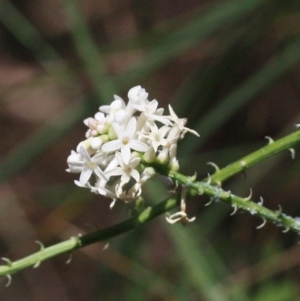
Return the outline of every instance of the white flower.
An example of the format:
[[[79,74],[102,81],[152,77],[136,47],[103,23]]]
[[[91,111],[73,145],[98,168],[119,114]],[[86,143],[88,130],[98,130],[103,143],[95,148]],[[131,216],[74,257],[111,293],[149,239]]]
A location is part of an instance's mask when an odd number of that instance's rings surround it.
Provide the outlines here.
[[[79,147],[79,152],[83,160],[83,164],[81,173],[79,181],[81,185],[85,185],[89,180],[92,174],[94,173],[101,179],[108,181],[108,179],[98,165],[104,158],[104,154],[102,153],[97,154],[91,158],[86,149],[82,146]]]
[[[115,176],[121,176],[121,184],[119,185],[123,186],[126,182],[127,184],[132,176],[134,178],[136,182],[139,182],[140,178],[140,176],[139,172],[135,169],[139,164],[141,159],[137,157],[131,159],[128,164],[124,163],[122,159],[120,152],[116,152],[116,157],[120,166],[113,168],[106,172],[105,173],[108,177]]]
[[[152,124],[154,125],[150,125],[151,132],[149,133],[145,133],[141,132],[140,134],[145,137],[149,139],[153,147],[155,152],[156,152],[159,146],[165,146],[167,143],[168,142],[166,138],[164,138],[170,129],[168,126],[163,126],[160,128],[158,128],[156,124]]]
[[[67,161],[69,168],[65,171],[72,173],[78,173],[82,171],[84,163],[80,155],[76,152],[72,150],[71,153],[67,159]]]
[[[178,140],[182,138],[187,131],[199,136],[198,133],[184,126],[187,120],[178,117],[169,105],[170,115],[163,115],[165,109],[159,108],[157,100],[149,101],[147,92],[140,86],[135,86],[129,90],[127,106],[120,96],[114,95],[114,99],[110,105],[100,106],[98,112],[92,117],[85,119],[84,122],[88,129],[86,136],[77,146],[76,151],[72,151],[67,160],[68,166],[67,172],[80,173],[79,180],[74,183],[80,187],[88,188],[92,192],[112,199],[111,208],[118,198],[126,202],[130,202],[138,198],[142,192],[142,186],[156,173],[153,167],[145,167],[154,162],[173,170],[179,169],[179,164],[176,157]],[[195,220],[187,217],[185,210],[185,201],[186,193],[183,188],[181,211],[166,217],[169,223],[180,222],[184,224]]]
[[[137,110],[143,113],[148,120],[153,121],[158,121],[166,125],[171,125],[171,123],[168,118],[167,116],[163,116],[161,115],[163,111],[161,109],[157,109],[158,105],[158,104],[157,100],[153,100],[150,102],[146,99],[142,99],[140,103],[132,103],[131,106]]]
[[[99,107],[99,110],[107,114],[113,115],[117,112],[122,109],[124,110],[126,108],[125,101],[124,103],[123,99],[116,95],[114,95],[115,100],[110,104],[112,105],[104,105]]]
[[[190,218],[189,219],[186,213],[187,212],[180,211],[176,213],[175,213],[172,215],[166,214],[165,218],[168,223],[173,224],[180,222],[182,225],[186,225],[188,223],[194,222],[196,219],[196,217]]]
[[[169,118],[177,125],[181,132],[182,130],[183,134],[181,137],[183,137],[186,132],[189,132],[199,137],[201,136],[195,131],[184,126],[186,124],[187,120],[186,118],[181,118],[183,119],[178,118],[178,117],[175,113],[170,104],[169,106],[169,110],[170,114]]]
[[[105,152],[113,152],[121,149],[121,156],[125,164],[128,164],[130,159],[131,153],[130,149],[132,149],[140,152],[144,152],[148,151],[149,147],[148,145],[144,143],[134,139],[133,138],[136,133],[136,120],[133,116],[129,121],[127,125],[125,130],[117,123],[114,122],[112,125],[117,136],[117,139],[108,142],[102,145],[102,150]]]
[[[175,213],[171,215],[170,214],[166,214],[165,218],[168,223],[173,224],[180,222],[181,224],[185,226],[188,223],[190,223],[196,220],[196,217],[188,218],[187,214],[186,213],[186,202],[187,188],[182,186],[180,211]]]

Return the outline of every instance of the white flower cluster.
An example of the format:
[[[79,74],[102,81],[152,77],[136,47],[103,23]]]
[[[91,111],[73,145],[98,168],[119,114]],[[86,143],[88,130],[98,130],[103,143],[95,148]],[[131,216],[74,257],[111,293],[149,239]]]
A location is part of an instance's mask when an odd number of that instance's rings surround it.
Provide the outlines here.
[[[69,167],[67,171],[73,173],[80,173],[79,181],[75,181],[76,185],[88,188],[93,192],[106,196],[113,199],[112,206],[118,198],[128,203],[140,196],[142,185],[156,173],[152,167],[146,167],[144,163],[156,163],[167,165],[172,169],[179,170],[179,165],[176,157],[177,141],[182,138],[187,131],[199,136],[198,133],[185,127],[186,119],[179,119],[169,105],[170,115],[163,115],[163,109],[158,107],[157,100],[148,101],[148,94],[140,85],[128,90],[128,100],[127,106],[120,96],[114,96],[114,101],[109,105],[101,106],[95,116],[84,120],[84,124],[89,128],[86,134],[86,140],[79,143],[76,152],[72,151],[67,161]]]

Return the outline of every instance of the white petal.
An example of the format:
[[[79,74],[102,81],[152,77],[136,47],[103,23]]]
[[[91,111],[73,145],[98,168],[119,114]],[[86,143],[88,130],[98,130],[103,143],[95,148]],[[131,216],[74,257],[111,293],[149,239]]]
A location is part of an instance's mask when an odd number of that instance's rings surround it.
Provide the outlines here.
[[[129,101],[130,99],[135,100],[135,99],[138,95],[141,88],[141,86],[139,85],[137,86],[136,86],[130,89],[128,93],[128,97]]]
[[[112,140],[114,141],[110,141],[102,145],[101,149],[105,152],[108,152],[115,151],[121,148],[123,144],[122,143],[120,140]]]
[[[112,176],[118,176],[122,174],[123,173],[123,169],[120,167],[115,167],[115,168],[105,172],[105,174],[108,178]]]
[[[129,182],[130,178],[130,176],[128,174],[124,173],[123,173],[121,177],[121,183],[122,187],[124,184]]]
[[[154,120],[158,121],[166,125],[172,125],[172,124],[169,119],[165,116],[155,115],[157,114],[152,114],[148,116]]]
[[[114,122],[113,123],[112,125],[115,132],[118,138],[119,139],[121,140],[122,139],[124,135],[124,131],[118,123]]]
[[[136,140],[131,140],[129,143],[130,148],[131,148],[137,151],[144,152],[148,151],[149,150],[149,146],[146,144],[140,141]]]
[[[105,117],[105,114],[101,112],[97,112],[94,117],[96,117],[94,118],[98,121],[103,121]]]
[[[84,169],[81,173],[79,181],[81,185],[85,185],[87,183],[91,176],[93,171],[90,169]]]
[[[122,168],[123,170],[124,168],[124,162],[121,156],[121,153],[120,152],[116,152],[115,154],[116,160],[117,158],[118,163]]]
[[[137,181],[135,182],[139,182],[140,178],[140,175],[138,171],[134,169],[133,169],[131,173],[131,176]]]
[[[156,111],[158,104],[157,100],[155,100],[151,101],[148,105],[148,111],[152,113],[154,113]]]
[[[82,157],[85,162],[89,162],[90,161],[90,157],[86,149],[81,145],[80,144],[79,151]]]
[[[121,156],[123,160],[124,163],[127,164],[129,163],[130,159],[131,153],[129,145],[123,145],[121,149]]]
[[[123,108],[123,103],[121,99],[117,99],[113,101],[110,106],[111,108],[111,112],[113,112],[114,113]]]
[[[94,170],[95,174],[101,179],[106,180],[104,181],[108,181],[108,179],[105,175],[103,171],[98,167],[97,166]]]
[[[168,106],[170,114],[173,118],[174,119],[178,119],[178,117],[175,113],[172,107],[171,106],[171,105]]]
[[[90,141],[91,147],[94,149],[99,149],[102,144],[102,139],[99,137],[94,137],[96,138],[91,138]]]
[[[140,163],[141,159],[138,157],[134,158],[130,161],[130,165],[133,169],[134,168]]]
[[[104,106],[100,106],[99,109],[100,111],[105,113],[108,114],[110,113],[110,106],[108,105],[102,105]]]
[[[129,121],[126,127],[125,135],[131,138],[132,137],[134,136],[136,129],[136,118],[134,117],[132,117]]]
[[[121,109],[117,111],[114,115],[115,121],[119,124],[124,124],[128,116],[127,112],[125,110]]]

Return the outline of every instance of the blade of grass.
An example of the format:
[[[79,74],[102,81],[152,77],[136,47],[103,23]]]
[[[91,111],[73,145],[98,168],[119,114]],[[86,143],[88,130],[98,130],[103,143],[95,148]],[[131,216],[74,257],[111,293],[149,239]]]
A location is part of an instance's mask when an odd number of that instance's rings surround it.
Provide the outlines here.
[[[102,104],[108,103],[112,100],[113,94],[117,92],[117,90],[112,81],[106,73],[104,60],[102,57],[98,48],[94,42],[85,20],[78,0],[64,0],[63,2],[67,17],[71,26],[71,33],[75,47],[79,56],[82,60],[91,81],[94,89],[96,93]]]
[[[61,57],[59,53],[44,39],[42,35],[21,13],[10,1],[6,0],[1,0],[0,5],[0,22],[4,24],[7,29],[14,35],[23,46],[30,50],[33,55],[43,68],[52,75],[59,76],[68,72],[69,77],[71,73],[67,71],[64,65]]]

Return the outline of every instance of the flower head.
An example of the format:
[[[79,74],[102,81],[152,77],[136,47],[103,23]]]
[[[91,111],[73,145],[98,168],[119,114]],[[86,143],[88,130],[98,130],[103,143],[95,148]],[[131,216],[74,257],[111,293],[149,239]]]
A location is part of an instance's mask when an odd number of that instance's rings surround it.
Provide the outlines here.
[[[186,132],[190,132],[196,135],[199,133],[185,127],[186,119],[179,119],[173,110],[169,105],[170,115],[164,115],[164,109],[158,107],[158,100],[148,100],[148,94],[140,85],[130,89],[128,93],[128,103],[126,104],[123,99],[115,95],[111,105],[100,106],[98,111],[95,115],[84,120],[84,124],[88,127],[86,134],[87,139],[80,142],[76,151],[72,151],[67,160],[68,166],[67,172],[80,173],[79,181],[75,181],[76,185],[89,189],[94,193],[102,195],[112,199],[111,208],[119,198],[126,202],[130,202],[141,196],[143,186],[156,172],[149,164],[153,163],[165,165],[170,169],[179,170],[179,163],[176,157],[178,140],[183,137]],[[169,222],[188,221],[185,211],[181,210],[180,212],[168,218]]]

